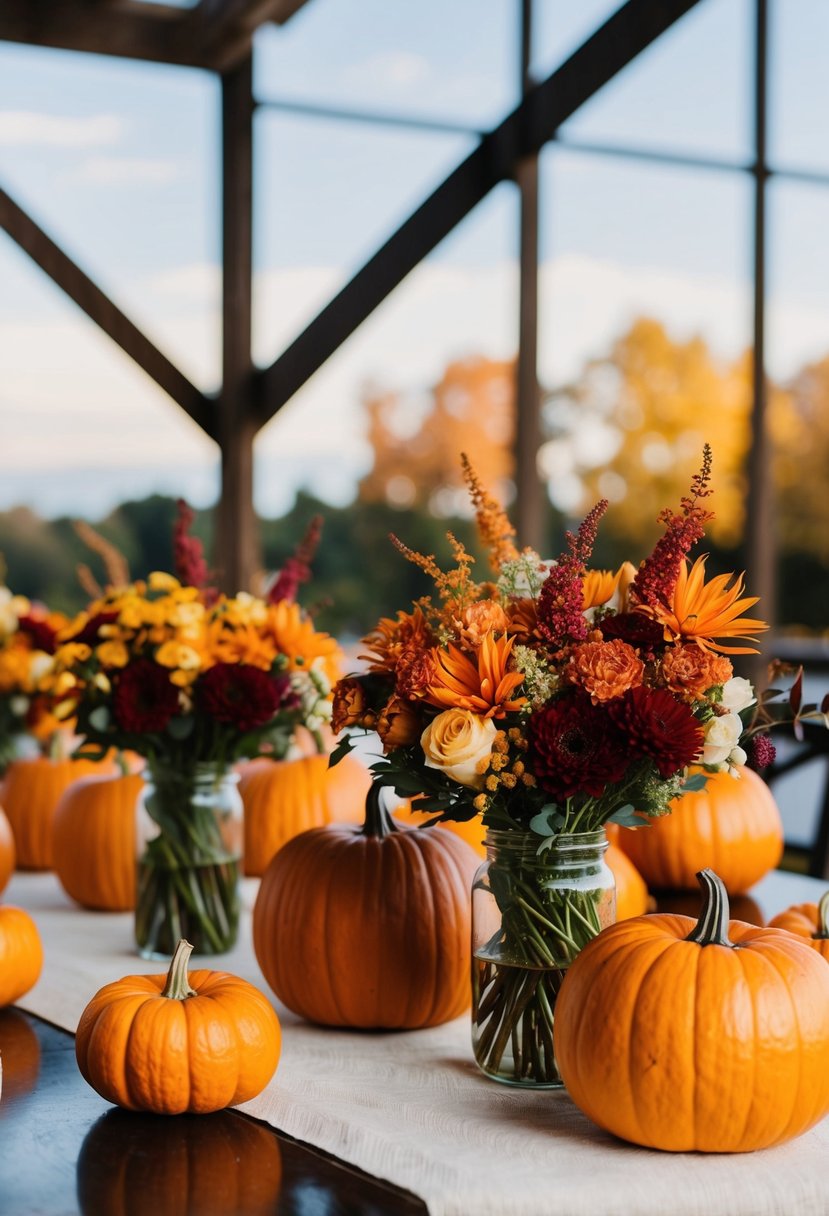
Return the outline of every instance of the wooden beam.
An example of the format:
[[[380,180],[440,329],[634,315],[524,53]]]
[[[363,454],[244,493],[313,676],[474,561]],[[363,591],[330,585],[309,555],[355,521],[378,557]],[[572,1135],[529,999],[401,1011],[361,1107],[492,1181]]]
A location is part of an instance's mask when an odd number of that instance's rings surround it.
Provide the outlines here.
[[[205,67],[200,47],[193,37],[192,13],[179,8],[130,0],[109,4],[68,0],[3,0],[0,4],[0,39],[35,46],[101,54],[186,66]]]
[[[442,183],[318,315],[270,367],[256,377],[258,415],[261,425],[274,415],[393,290],[448,235],[498,183],[515,176],[517,161],[538,151],[553,138],[559,126],[700,0],[629,0],[545,81],[530,90],[520,104]]]
[[[213,69],[222,73],[227,72],[251,53],[253,36],[258,27],[268,22],[282,24],[305,4],[306,0],[201,0],[191,14],[194,39],[199,43],[199,54],[203,61]]]
[[[222,78],[223,304],[223,381],[218,410],[218,438],[222,455],[222,492],[218,515],[215,559],[223,588],[231,594],[250,587],[254,573],[261,567],[258,527],[253,505],[253,443],[258,428],[252,408],[252,166],[253,146],[252,59],[250,55]]]
[[[89,277],[4,190],[0,187],[0,225],[17,244],[49,277],[101,329],[205,431],[215,439],[215,423],[214,404],[175,366]]]

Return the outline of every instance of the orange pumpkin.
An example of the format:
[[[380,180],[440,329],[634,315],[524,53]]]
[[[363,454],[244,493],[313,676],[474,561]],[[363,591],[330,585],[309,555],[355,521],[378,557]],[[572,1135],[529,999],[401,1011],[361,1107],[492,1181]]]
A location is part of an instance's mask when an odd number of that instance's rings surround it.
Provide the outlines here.
[[[695,917],[699,907],[699,892],[685,891],[668,892],[663,890],[655,899],[656,911],[663,913],[674,913]],[[757,926],[766,926],[766,920],[762,910],[756,901],[750,895],[733,895],[729,899],[731,918]]]
[[[221,971],[196,970],[188,976],[187,967],[192,945],[181,940],[176,949],[167,975],[132,975],[99,989],[83,1012],[76,1034],[76,1057],[83,1077],[103,1098],[128,1109],[150,1111],[160,1114],[207,1113],[254,1098],[270,1080],[278,1064],[281,1042],[280,1026],[275,1012],[263,994],[248,982]]]
[[[15,760],[8,766],[2,786],[3,804],[14,835],[17,865],[19,869],[46,870],[53,868],[52,826],[55,810],[61,795],[72,782],[88,774],[112,771],[111,762],[66,759],[54,760],[41,756]]]
[[[360,817],[360,808],[371,781],[369,771],[354,758],[347,756],[334,767],[329,769],[327,755],[315,755],[288,761],[255,761],[245,769],[240,778],[239,788],[244,806],[244,868],[247,875],[262,876],[275,853],[297,834],[311,828],[337,822],[358,822]]]
[[[15,869],[15,858],[14,837],[8,819],[0,807],[0,893],[6,887]]]
[[[40,1069],[40,1046],[38,1036],[26,1015],[14,1008],[0,1009],[0,1065],[2,1069],[2,1102],[0,1106],[0,1118],[11,1111],[10,1103],[20,1099],[33,1090],[37,1082]]]
[[[802,938],[829,962],[829,891],[827,891],[818,903],[809,902],[792,906],[769,921],[769,926],[784,929]]]
[[[43,950],[37,927],[29,914],[21,908],[0,905],[0,1007],[14,1003],[34,986],[39,977],[43,962]]]
[[[637,829],[622,829],[618,841],[651,889],[694,889],[696,872],[709,867],[719,875],[730,893],[744,893],[779,863],[783,849],[783,832],[779,809],[766,783],[753,771],[744,768],[738,780],[723,772],[708,775],[705,789],[689,793],[674,801],[671,814],[652,820],[649,826]]]
[[[130,773],[122,776],[100,775],[88,776],[72,783],[62,794],[55,810],[53,826],[54,869],[65,891],[82,906],[95,910],[120,911],[134,909],[136,886],[136,803],[144,782],[140,775]]]
[[[609,843],[605,856],[605,860],[614,875],[616,886],[616,920],[620,921],[647,913],[650,901],[646,884],[636,868],[620,847]]]
[[[462,1014],[470,1003],[470,888],[479,860],[472,848],[450,831],[412,829],[395,821],[381,806],[381,788],[373,785],[366,800],[365,824],[361,827],[339,824],[313,829],[295,837],[276,854],[262,880],[253,915],[254,948],[264,976],[280,1000],[300,1016],[321,1024],[371,1029],[411,1029],[439,1024]]]
[[[726,888],[708,869],[699,875],[706,896],[699,920],[667,914],[642,917],[611,926],[586,946],[569,968],[555,1006],[554,1041],[557,1064],[572,1099],[595,1123],[622,1138],[647,1147],[674,1151],[745,1152],[777,1144],[802,1133],[829,1113],[829,968],[807,944],[782,931],[730,921]]]
[[[484,841],[486,830],[481,821],[480,817],[476,816],[472,819],[464,822],[454,821],[444,821],[434,826],[453,832],[473,848],[480,858],[486,858],[486,847]],[[405,824],[419,828],[435,818],[433,812],[414,811],[408,804],[404,803],[395,809],[394,816]]]
[[[93,1125],[83,1142],[77,1165],[77,1190],[79,1207],[84,1216],[124,1216],[135,1211],[135,1196],[141,1194],[141,1207],[157,1216],[181,1216],[185,1213],[208,1213],[212,1216],[268,1216],[277,1211],[282,1179],[281,1149],[276,1133],[270,1128],[229,1110],[207,1115],[182,1115],[170,1120],[112,1108]]]

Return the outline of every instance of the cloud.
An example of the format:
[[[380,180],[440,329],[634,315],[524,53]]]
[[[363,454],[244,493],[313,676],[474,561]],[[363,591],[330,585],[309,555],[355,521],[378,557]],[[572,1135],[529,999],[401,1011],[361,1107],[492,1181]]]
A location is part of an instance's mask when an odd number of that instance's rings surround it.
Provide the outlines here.
[[[110,114],[103,114],[73,117],[30,111],[0,111],[0,146],[12,146],[19,147],[32,146],[62,148],[81,148],[107,146],[118,143],[124,131],[124,124],[120,117]]]
[[[415,53],[403,51],[386,51],[376,53],[358,62],[350,64],[343,74],[344,83],[365,86],[367,82],[373,85],[405,92],[424,84],[431,74],[431,68],[426,58]]]
[[[207,263],[192,263],[151,276],[146,283],[149,291],[180,303],[185,300],[202,305],[208,304],[215,308],[220,307],[222,274],[219,265]]]
[[[130,157],[98,156],[85,159],[72,175],[73,180],[96,185],[132,185],[137,183],[155,185],[165,184],[174,179],[180,174],[180,165],[171,159]]]

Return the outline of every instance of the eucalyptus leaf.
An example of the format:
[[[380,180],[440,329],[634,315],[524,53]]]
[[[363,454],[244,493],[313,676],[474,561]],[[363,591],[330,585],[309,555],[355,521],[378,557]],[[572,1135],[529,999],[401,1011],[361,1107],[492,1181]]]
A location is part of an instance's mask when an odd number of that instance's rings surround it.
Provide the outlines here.
[[[188,738],[193,732],[195,724],[195,718],[191,715],[184,715],[171,718],[166,728],[167,734],[172,738],[176,740],[183,740]]]
[[[704,773],[695,773],[683,781],[680,793],[681,795],[698,792],[704,789],[708,780],[708,774]]]
[[[625,827],[639,827],[649,824],[649,820],[638,813],[632,804],[627,804],[610,815],[607,821]]]
[[[89,723],[92,728],[99,732],[104,732],[110,727],[111,717],[108,706],[101,705],[92,710],[89,716]]]

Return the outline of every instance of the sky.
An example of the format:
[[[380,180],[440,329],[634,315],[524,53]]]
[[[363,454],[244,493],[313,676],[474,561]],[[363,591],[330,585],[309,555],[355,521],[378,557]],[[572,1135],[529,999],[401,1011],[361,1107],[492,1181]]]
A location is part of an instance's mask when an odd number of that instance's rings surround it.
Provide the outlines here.
[[[0,44],[0,182],[199,386],[213,392],[219,383],[219,93],[216,79],[204,72]],[[551,146],[542,155],[539,374],[547,386],[571,377],[642,312],[661,318],[678,339],[700,332],[724,360],[746,348],[751,334],[751,183],[746,173],[645,165]],[[0,510],[22,503],[45,515],[66,513],[98,518],[120,500],[161,490],[207,506],[219,492],[216,447],[0,233]],[[408,392],[429,388],[454,357],[514,354],[517,334],[517,196],[506,183],[494,191],[391,296],[260,434],[256,446],[255,505],[267,516],[282,513],[302,485],[332,502],[346,502],[371,461],[361,400],[372,384]],[[262,106],[255,116],[254,358],[266,365],[476,143],[473,135],[427,133],[312,118]],[[482,129],[495,125],[517,101],[516,0],[422,0],[415,6],[379,0],[311,0],[285,25],[258,33],[254,64],[256,97],[430,117]],[[751,160],[751,0],[705,0],[567,123],[561,136],[582,143],[625,145],[711,157],[742,167]],[[770,185],[769,366],[782,379],[829,350],[829,188],[779,179]],[[772,0],[770,159],[778,166],[829,174],[829,149],[816,116],[829,111],[829,77],[820,62],[829,41],[829,7],[824,0]],[[616,6],[614,0],[536,0],[534,72],[552,71]]]

